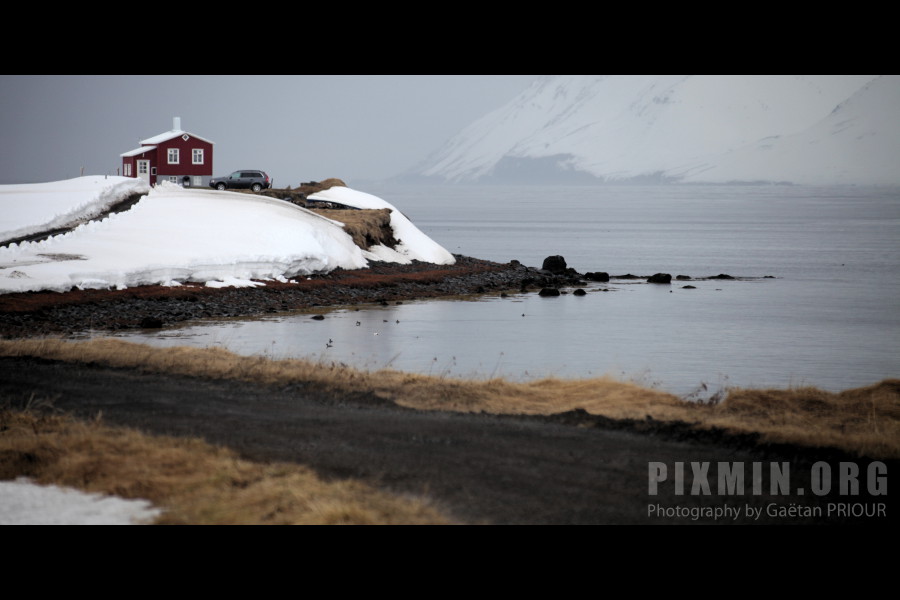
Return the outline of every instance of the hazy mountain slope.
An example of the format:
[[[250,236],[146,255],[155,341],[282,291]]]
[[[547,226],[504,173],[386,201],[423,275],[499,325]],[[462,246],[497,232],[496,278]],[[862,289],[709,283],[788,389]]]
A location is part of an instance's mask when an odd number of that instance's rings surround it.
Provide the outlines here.
[[[609,76],[558,76],[541,78],[510,103],[474,122],[415,170],[419,176],[450,182],[520,182],[544,180],[611,181],[642,179],[700,181],[792,181],[798,183],[854,183],[900,181],[889,159],[899,151],[897,77],[889,76],[627,76]]]
[[[900,81],[900,77],[878,77],[840,104],[827,116],[811,127],[799,133],[767,138],[719,157],[705,170],[698,169],[696,173],[685,177],[687,181],[717,180],[722,181],[758,179],[764,173],[766,180],[811,184],[837,184],[850,183],[884,185],[900,185]]]

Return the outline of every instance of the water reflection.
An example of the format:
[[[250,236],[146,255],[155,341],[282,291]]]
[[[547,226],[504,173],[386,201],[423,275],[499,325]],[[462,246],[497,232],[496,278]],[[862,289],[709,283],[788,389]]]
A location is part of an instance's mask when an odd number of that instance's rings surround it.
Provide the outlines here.
[[[898,345],[885,326],[862,309],[849,316],[839,310],[849,299],[839,299],[836,306],[811,302],[828,288],[777,279],[691,281],[693,287],[639,283],[591,284],[585,297],[569,293],[547,299],[533,292],[506,297],[486,296],[476,300],[433,300],[333,310],[320,321],[305,313],[248,320],[204,321],[164,331],[123,333],[117,337],[159,346],[222,347],[241,354],[283,358],[304,358],[329,364],[340,363],[371,371],[387,368],[446,377],[505,378],[511,380],[526,380],[552,376],[581,378],[608,375],[686,395],[703,385],[713,387],[724,384],[753,387],[786,387],[805,383],[836,391],[893,376],[893,357],[881,350]]]

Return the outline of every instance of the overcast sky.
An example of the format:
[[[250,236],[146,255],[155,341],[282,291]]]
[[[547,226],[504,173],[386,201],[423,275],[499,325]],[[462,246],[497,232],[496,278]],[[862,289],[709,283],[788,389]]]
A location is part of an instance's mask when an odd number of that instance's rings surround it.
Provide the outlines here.
[[[4,75],[0,77],[0,184],[56,181],[81,175],[115,174],[121,166],[121,154],[140,146],[140,141],[172,129],[174,117],[180,117],[183,129],[215,143],[214,175],[225,175],[241,167],[267,170],[278,187],[337,176],[349,183],[387,179],[416,165],[472,121],[504,105],[528,87],[537,75],[335,75],[250,76]]]

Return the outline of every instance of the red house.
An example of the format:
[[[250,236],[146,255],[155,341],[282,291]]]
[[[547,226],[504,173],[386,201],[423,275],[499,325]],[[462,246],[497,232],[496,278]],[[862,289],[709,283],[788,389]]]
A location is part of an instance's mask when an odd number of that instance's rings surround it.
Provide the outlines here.
[[[192,134],[181,129],[180,117],[174,117],[172,130],[141,141],[141,147],[122,154],[122,175],[129,177],[141,177],[153,185],[162,181],[168,181],[187,187],[204,187],[208,185],[213,173],[213,142]]]

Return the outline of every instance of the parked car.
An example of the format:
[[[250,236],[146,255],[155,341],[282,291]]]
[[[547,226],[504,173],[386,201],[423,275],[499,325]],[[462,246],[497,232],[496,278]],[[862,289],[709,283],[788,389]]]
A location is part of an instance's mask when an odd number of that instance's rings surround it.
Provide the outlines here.
[[[249,189],[255,192],[270,188],[272,183],[271,179],[264,171],[258,170],[238,170],[225,177],[212,178],[209,183],[211,187],[218,190],[233,189]]]

